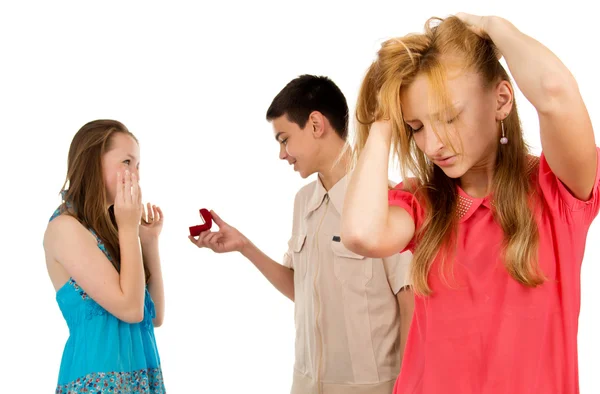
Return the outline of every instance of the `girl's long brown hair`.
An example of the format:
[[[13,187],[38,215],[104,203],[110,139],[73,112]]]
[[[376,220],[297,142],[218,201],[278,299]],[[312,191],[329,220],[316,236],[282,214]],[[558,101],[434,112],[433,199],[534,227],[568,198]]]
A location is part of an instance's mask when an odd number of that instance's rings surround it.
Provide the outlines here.
[[[87,228],[93,230],[103,243],[116,270],[120,272],[120,250],[117,224],[114,215],[114,210],[112,206],[107,209],[106,204],[107,198],[102,166],[102,159],[104,154],[112,149],[113,138],[116,133],[123,133],[129,135],[137,142],[137,138],[120,122],[113,120],[95,120],[84,125],[76,134],[71,143],[68,155],[67,175],[61,191],[63,198],[60,210],[74,217]],[[149,277],[149,271],[144,267],[147,281]]]
[[[459,58],[465,69],[478,71],[485,88],[492,88],[502,80],[510,82],[508,74],[499,61],[497,50],[491,40],[480,37],[471,31],[456,16],[445,19],[431,18],[425,25],[425,32],[388,40],[383,43],[376,59],[368,70],[362,84],[357,102],[357,130],[353,152],[353,162],[356,162],[364,147],[372,122],[389,118],[393,129],[392,144],[393,156],[400,165],[403,180],[409,173],[415,177],[414,182],[404,182],[405,189],[413,193],[424,204],[425,221],[416,234],[417,245],[413,257],[412,272],[413,286],[416,293],[428,296],[431,292],[427,279],[434,261],[438,254],[446,260],[451,250],[455,250],[458,199],[456,181],[446,176],[442,170],[427,159],[424,153],[418,149],[412,134],[402,118],[400,93],[413,82],[418,75],[425,75],[428,79],[438,108],[450,108],[446,84],[446,71],[442,60]],[[530,203],[532,192],[530,177],[532,168],[529,164],[529,150],[524,140],[516,104],[503,123],[510,144],[501,146],[498,151],[492,189],[494,214],[504,233],[503,255],[506,269],[515,280],[532,288],[542,283],[544,279],[537,261],[539,237],[537,226]]]

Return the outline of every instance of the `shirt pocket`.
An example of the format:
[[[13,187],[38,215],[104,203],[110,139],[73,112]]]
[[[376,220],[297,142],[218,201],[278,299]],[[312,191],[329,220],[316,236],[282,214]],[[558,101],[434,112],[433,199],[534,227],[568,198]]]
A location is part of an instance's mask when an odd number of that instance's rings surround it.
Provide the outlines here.
[[[334,259],[334,273],[336,278],[345,286],[356,289],[363,289],[371,279],[373,274],[372,265],[372,258],[367,258],[351,251],[344,246],[342,242],[337,242],[332,240],[331,243]]]
[[[295,279],[302,279],[306,274],[307,269],[306,264],[306,250],[305,246],[306,240],[306,234],[293,234],[288,243],[289,249],[291,252],[292,261],[292,265],[294,270],[294,275]]]

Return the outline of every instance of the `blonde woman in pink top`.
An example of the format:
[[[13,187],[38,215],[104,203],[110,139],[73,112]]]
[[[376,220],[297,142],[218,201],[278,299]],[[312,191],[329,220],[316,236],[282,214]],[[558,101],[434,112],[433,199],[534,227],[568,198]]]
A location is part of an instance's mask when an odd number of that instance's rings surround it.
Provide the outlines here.
[[[411,276],[415,295],[415,310],[407,341],[402,367],[393,393],[402,394],[578,394],[577,334],[580,303],[580,272],[588,230],[600,207],[598,155],[592,124],[573,75],[551,51],[501,18],[460,14],[453,18],[429,20],[425,32],[385,41],[364,80],[358,100],[357,117],[360,124],[354,153],[358,163],[348,187],[342,218],[342,240],[349,250],[369,257],[386,256],[395,251],[411,250],[414,254]],[[518,87],[539,113],[542,157],[531,156],[524,140],[514,98],[514,87],[498,59],[503,55]],[[415,176],[388,191],[388,159],[391,146],[405,173]]]

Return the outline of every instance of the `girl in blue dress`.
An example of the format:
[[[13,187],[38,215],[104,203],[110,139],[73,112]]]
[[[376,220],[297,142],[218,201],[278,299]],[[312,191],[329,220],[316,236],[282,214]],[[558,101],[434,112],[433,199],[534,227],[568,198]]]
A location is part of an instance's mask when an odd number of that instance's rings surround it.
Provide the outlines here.
[[[160,208],[149,204],[144,208],[139,181],[140,150],[137,140],[121,122],[110,120],[97,120],[84,125],[74,137],[69,151],[67,180],[62,190],[63,202],[51,217],[44,238],[44,244],[48,273],[56,291],[56,300],[68,326],[70,335],[65,346],[55,393],[144,393],[161,394],[165,392],[159,355],[153,329],[161,325],[164,314],[164,293],[158,245],[158,239],[163,225],[163,215]]]

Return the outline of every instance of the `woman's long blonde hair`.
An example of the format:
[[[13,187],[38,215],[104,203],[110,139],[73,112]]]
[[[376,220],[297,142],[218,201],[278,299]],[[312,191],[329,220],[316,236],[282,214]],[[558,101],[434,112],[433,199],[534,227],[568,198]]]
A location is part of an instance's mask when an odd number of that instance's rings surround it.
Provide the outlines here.
[[[474,70],[480,75],[485,88],[491,89],[502,80],[510,82],[509,76],[498,60],[498,52],[491,40],[482,38],[471,31],[456,16],[445,19],[432,18],[427,21],[424,34],[411,34],[401,38],[390,39],[383,43],[376,59],[368,70],[361,87],[356,108],[357,128],[353,150],[353,162],[356,162],[365,145],[371,125],[377,120],[390,119],[393,131],[392,140],[393,156],[400,165],[402,178],[406,180],[408,172],[415,177],[414,182],[404,182],[404,188],[414,194],[423,205],[425,212],[424,224],[417,230],[412,269],[413,288],[417,294],[430,295],[431,289],[427,279],[434,260],[441,251],[442,263],[456,246],[457,212],[458,200],[456,180],[448,177],[418,149],[411,131],[404,122],[401,107],[401,91],[413,82],[418,75],[425,75],[428,79],[439,108],[450,108],[446,85],[446,72],[441,60],[459,56],[467,70]],[[532,168],[529,164],[529,151],[524,139],[515,104],[504,122],[505,133],[510,142],[498,149],[492,189],[494,214],[504,233],[503,255],[506,268],[513,278],[524,285],[533,287],[542,283],[544,279],[537,261],[539,235],[531,204],[532,189],[530,179]]]

